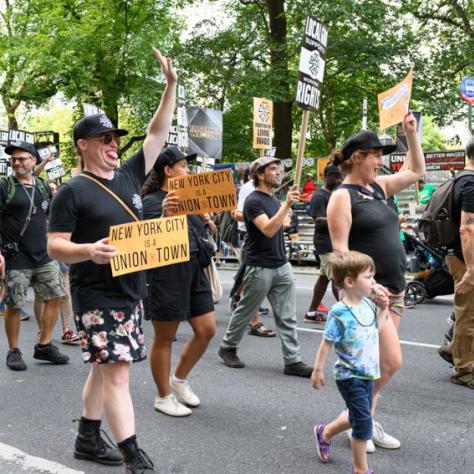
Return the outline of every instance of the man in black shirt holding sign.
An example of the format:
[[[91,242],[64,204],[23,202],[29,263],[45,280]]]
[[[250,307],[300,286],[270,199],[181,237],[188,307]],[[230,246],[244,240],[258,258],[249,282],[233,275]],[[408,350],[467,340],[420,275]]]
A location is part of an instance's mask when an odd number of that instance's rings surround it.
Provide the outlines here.
[[[0,207],[2,252],[6,260],[6,282],[8,289],[5,301],[7,308],[5,316],[5,331],[7,335],[9,347],[7,358],[7,366],[12,370],[20,371],[27,369],[18,346],[20,323],[20,312],[26,301],[28,287],[30,282],[45,304],[41,319],[41,330],[38,344],[35,345],[33,358],[57,364],[66,364],[70,358],[60,353],[57,347],[51,344],[52,331],[57,319],[60,299],[64,294],[64,285],[58,263],[49,259],[46,248],[46,222],[51,194],[48,185],[34,176],[33,169],[38,155],[34,145],[20,141],[11,143],[5,148],[5,152],[10,155],[14,175],[0,181]]]
[[[282,346],[285,374],[310,378],[312,369],[301,361],[300,352],[296,329],[297,324],[295,300],[295,288],[292,268],[286,257],[284,245],[283,223],[293,203],[298,201],[299,193],[295,190],[289,191],[286,202],[281,205],[273,195],[273,189],[281,184],[280,160],[273,157],[262,157],[253,162],[250,169],[256,188],[247,198],[244,205],[244,217],[247,230],[247,252],[245,257],[246,269],[244,277],[243,295],[232,315],[225,335],[218,353],[227,367],[242,368],[244,364],[237,355],[237,349],[249,322],[260,306],[266,296],[272,307]]]
[[[146,175],[151,169],[168,135],[175,103],[176,75],[170,59],[163,57],[158,50],[152,49],[166,78],[166,87],[159,106],[151,122],[142,148],[117,169],[120,136],[127,134],[127,130],[117,129],[104,114],[86,116],[74,126],[74,143],[84,165],[84,173],[73,178],[60,188],[52,204],[48,241],[48,252],[56,258],[71,264],[70,275],[73,306],[85,362],[91,363],[91,369],[83,391],[83,411],[74,452],[75,457],[105,464],[120,464],[125,460],[126,472],[132,474],[153,471],[153,464],[148,457],[137,445],[133,406],[129,390],[129,363],[142,360],[146,357],[141,326],[142,313],[140,301],[146,294],[145,275],[139,272],[112,278],[110,262],[117,253],[116,248],[108,244],[109,226],[127,223],[142,218],[142,204],[140,193]],[[104,410],[121,453],[107,444],[100,436],[100,422]]]

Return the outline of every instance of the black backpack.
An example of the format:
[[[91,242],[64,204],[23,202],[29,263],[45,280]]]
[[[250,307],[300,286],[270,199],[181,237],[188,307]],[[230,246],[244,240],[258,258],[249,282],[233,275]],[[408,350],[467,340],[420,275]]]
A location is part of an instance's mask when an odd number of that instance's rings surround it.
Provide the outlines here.
[[[421,217],[418,222],[418,229],[422,234],[425,242],[430,246],[436,248],[443,247],[450,248],[456,241],[456,237],[460,230],[454,221],[454,204],[453,193],[455,183],[462,177],[468,175],[474,176],[474,171],[463,170],[456,176],[441,184],[433,193]]]

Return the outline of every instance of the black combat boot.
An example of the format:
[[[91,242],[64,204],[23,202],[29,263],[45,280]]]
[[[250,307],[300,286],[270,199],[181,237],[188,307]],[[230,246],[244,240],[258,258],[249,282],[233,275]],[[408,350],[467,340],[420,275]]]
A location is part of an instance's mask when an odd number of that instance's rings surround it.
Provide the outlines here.
[[[118,445],[125,460],[125,470],[126,474],[146,474],[150,472],[155,472],[153,463],[145,452],[137,446],[136,436],[133,436],[117,444]]]
[[[83,417],[79,420],[79,426],[78,433],[75,444],[74,457],[78,459],[84,459],[107,465],[119,465],[123,464],[124,460],[119,449],[113,445],[109,438],[110,444],[102,438],[100,428],[101,420],[89,420]]]

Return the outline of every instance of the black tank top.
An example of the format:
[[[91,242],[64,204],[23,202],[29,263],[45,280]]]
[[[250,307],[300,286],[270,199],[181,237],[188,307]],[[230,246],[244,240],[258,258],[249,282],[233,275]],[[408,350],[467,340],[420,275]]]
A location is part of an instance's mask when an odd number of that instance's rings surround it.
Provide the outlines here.
[[[370,184],[375,193],[359,186],[343,184],[341,188],[347,189],[351,198],[352,222],[349,237],[349,249],[364,253],[372,257],[376,266],[375,280],[385,286],[393,293],[399,293],[405,289],[406,255],[400,238],[398,214],[388,204],[383,190],[377,183]]]

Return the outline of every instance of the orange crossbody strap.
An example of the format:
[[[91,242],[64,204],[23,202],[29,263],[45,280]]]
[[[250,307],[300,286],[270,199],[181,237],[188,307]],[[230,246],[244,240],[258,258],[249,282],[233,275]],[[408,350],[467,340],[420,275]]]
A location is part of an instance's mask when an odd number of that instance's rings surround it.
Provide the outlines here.
[[[111,190],[101,183],[101,182],[94,178],[88,175],[82,173],[79,175],[88,179],[96,184],[111,195],[127,212],[135,221],[139,221],[139,220],[135,214],[127,205],[122,199]]]

